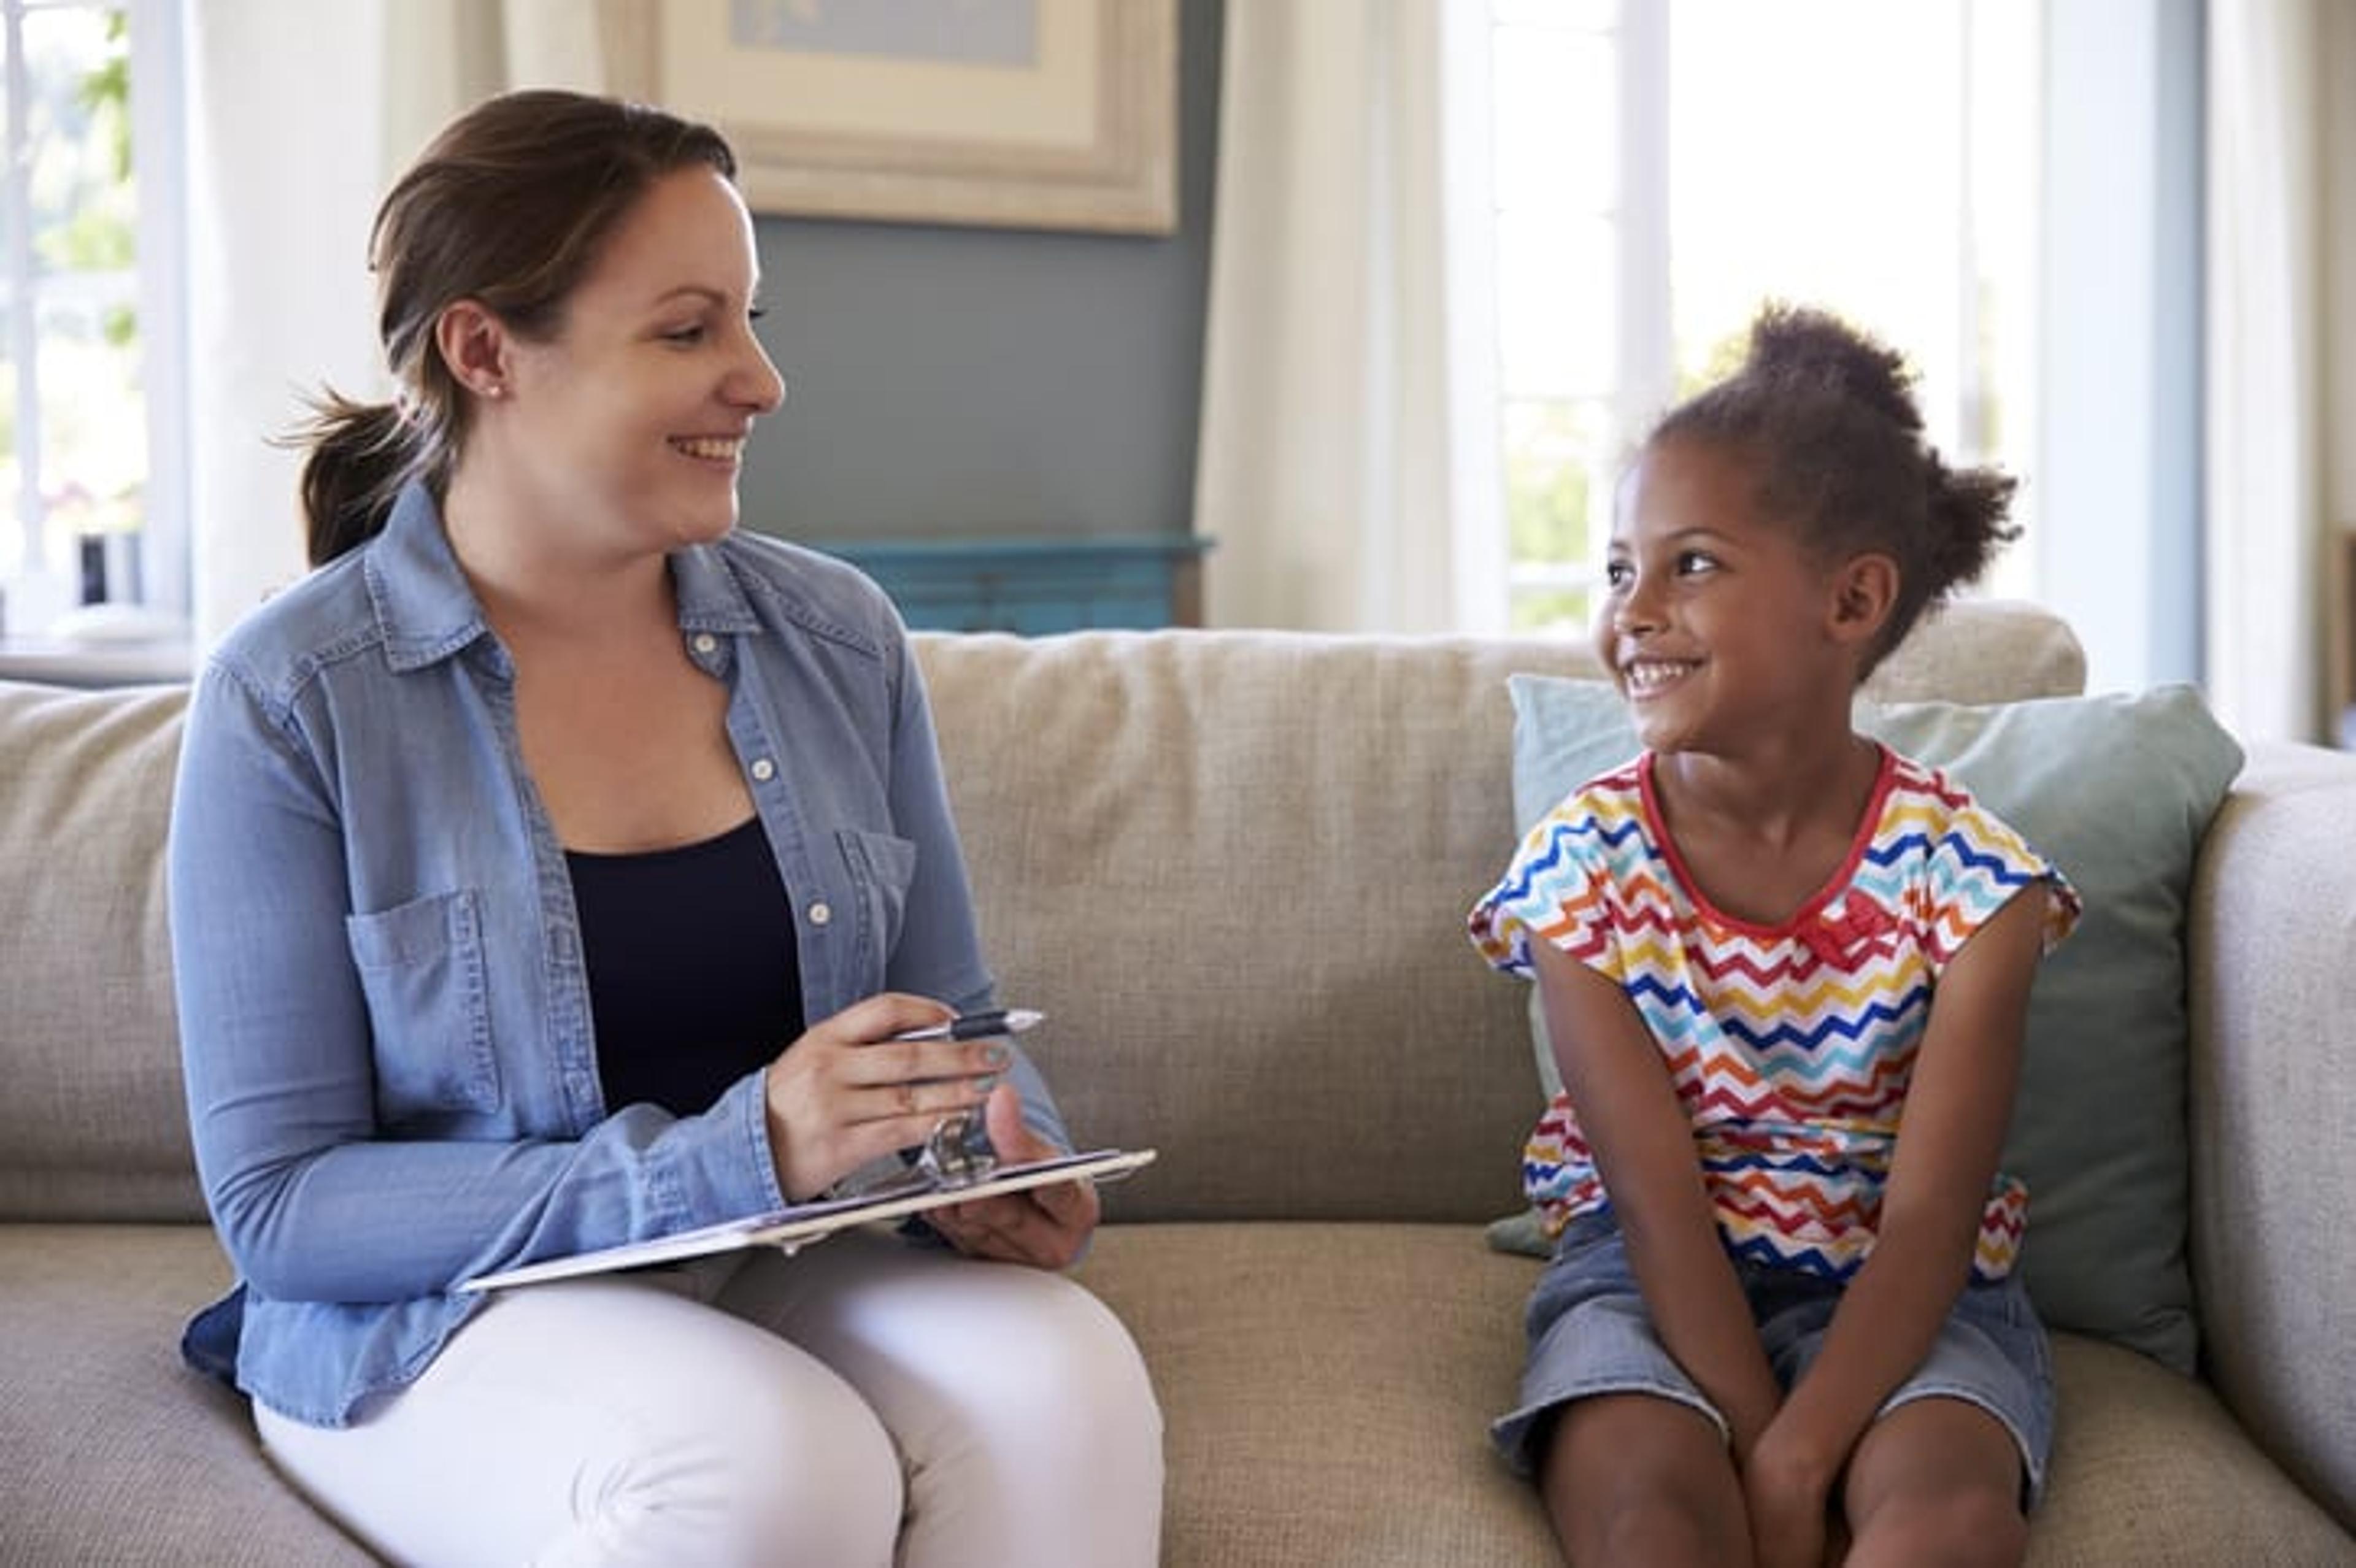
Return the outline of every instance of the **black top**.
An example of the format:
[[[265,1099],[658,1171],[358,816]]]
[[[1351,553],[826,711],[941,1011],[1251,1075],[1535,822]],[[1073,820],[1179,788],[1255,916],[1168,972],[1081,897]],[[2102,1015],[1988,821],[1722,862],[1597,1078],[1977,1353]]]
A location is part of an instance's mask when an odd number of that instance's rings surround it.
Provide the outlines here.
[[[608,1111],[649,1101],[682,1116],[703,1112],[733,1083],[775,1057],[802,1031],[802,1001],[790,906],[767,840],[756,816],[716,838],[665,850],[621,855],[567,852],[589,983],[599,1068]]]

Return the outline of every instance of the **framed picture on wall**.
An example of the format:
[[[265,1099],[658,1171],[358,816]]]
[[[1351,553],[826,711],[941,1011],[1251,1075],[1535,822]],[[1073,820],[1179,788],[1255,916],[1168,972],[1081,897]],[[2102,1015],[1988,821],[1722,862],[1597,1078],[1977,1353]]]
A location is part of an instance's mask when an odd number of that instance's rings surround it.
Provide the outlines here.
[[[746,199],[756,212],[1021,228],[1166,234],[1176,227],[1176,0],[604,0],[602,28],[612,90],[718,124],[736,147]]]

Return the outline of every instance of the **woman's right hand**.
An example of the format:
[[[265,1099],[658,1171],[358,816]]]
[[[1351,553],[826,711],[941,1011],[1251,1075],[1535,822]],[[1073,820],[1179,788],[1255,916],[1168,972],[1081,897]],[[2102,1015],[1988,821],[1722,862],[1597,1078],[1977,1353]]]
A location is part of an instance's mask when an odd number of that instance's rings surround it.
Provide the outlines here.
[[[872,1159],[923,1144],[943,1118],[980,1108],[1012,1059],[1005,1040],[899,1041],[891,1035],[948,1022],[954,1012],[941,1002],[905,994],[884,993],[866,998],[810,1028],[765,1069],[767,1130],[779,1184],[789,1201],[808,1201]]]

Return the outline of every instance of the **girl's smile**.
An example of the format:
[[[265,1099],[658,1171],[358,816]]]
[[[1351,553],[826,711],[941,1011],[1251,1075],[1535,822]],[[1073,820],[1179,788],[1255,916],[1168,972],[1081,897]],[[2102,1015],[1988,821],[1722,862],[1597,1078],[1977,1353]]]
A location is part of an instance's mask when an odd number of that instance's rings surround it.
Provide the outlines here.
[[[1642,701],[1672,686],[1699,667],[1698,661],[1668,661],[1648,657],[1630,659],[1620,671],[1623,689],[1631,700]]]

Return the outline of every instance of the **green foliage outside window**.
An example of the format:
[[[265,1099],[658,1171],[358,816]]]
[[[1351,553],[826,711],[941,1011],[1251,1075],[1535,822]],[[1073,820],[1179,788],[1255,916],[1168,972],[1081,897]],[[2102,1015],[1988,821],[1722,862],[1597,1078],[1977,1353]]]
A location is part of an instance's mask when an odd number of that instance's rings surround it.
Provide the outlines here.
[[[70,570],[70,541],[76,535],[137,528],[141,521],[147,465],[136,305],[137,188],[133,167],[130,42],[127,15],[119,9],[58,8],[28,13],[24,29],[27,96],[24,108],[23,175],[32,294],[12,307],[33,310],[40,401],[38,475],[46,555],[51,571]],[[27,423],[17,417],[20,384],[16,371],[0,367],[0,571],[26,566],[18,504]],[[0,361],[13,356],[17,339],[0,340]]]
[[[1505,507],[1511,559],[1516,573],[1510,621],[1515,631],[1583,634],[1590,615],[1597,539],[1592,535],[1598,475],[1604,471],[1607,411],[1594,400],[1514,400],[1504,407]]]
[[[86,117],[73,139],[83,151],[78,161],[80,176],[59,222],[43,229],[36,241],[43,263],[55,271],[75,272],[130,272],[135,265],[136,189],[132,161],[128,24],[125,13],[112,12],[105,17],[102,58],[74,84],[73,98]],[[108,306],[102,318],[102,338],[112,346],[123,347],[136,339],[136,311],[127,304]]]

